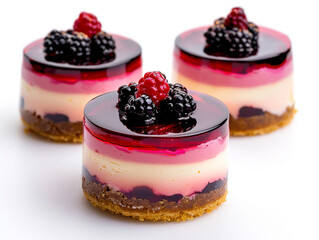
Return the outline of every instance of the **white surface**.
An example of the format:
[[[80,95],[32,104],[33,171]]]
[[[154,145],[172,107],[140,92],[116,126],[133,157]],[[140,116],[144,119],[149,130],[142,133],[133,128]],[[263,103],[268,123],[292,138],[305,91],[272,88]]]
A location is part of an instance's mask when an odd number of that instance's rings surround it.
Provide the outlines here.
[[[315,1],[295,1],[296,3],[275,0],[259,1],[166,1],[103,1],[97,2],[92,1],[1,1],[0,68],[1,72],[0,105],[0,239],[125,239],[227,239],[318,239],[318,185],[319,181],[318,166],[318,81],[318,16]],[[245,8],[248,18],[258,24],[274,28],[289,35],[293,43],[295,74],[295,88],[298,113],[290,126],[268,135],[244,138],[231,138],[230,149],[229,193],[226,203],[213,213],[184,223],[141,223],[125,218],[103,213],[93,208],[84,198],[81,191],[81,145],[67,144],[55,144],[23,132],[19,117],[18,106],[22,52],[23,47],[33,40],[43,36],[53,28],[64,29],[71,27],[79,12],[85,10],[97,15],[106,31],[118,33],[128,36],[138,41],[143,47],[144,71],[161,70],[170,78],[173,46],[175,35],[187,29],[211,23],[215,18],[225,15],[233,6],[240,5]]]

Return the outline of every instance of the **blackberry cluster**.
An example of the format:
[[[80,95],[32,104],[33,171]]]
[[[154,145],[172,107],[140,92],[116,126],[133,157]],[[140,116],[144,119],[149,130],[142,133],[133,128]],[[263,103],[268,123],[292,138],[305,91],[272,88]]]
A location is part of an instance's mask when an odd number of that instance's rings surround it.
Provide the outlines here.
[[[44,42],[44,51],[47,55],[48,58],[57,59],[57,60],[61,60],[66,56],[67,50],[67,39],[64,33],[56,30],[53,30],[45,37]]]
[[[137,90],[137,84],[135,83],[131,83],[128,85],[124,85],[120,87],[119,88],[117,92],[118,92],[118,100],[117,107],[121,110],[125,110],[125,106],[129,101],[132,97],[133,99],[135,98],[135,94]]]
[[[147,131],[156,131],[158,134],[163,130],[167,131],[169,127],[174,125],[174,129],[184,130],[191,126],[193,126],[190,115],[196,108],[196,103],[191,95],[189,95],[187,89],[182,85],[177,83],[175,84],[169,84],[166,82],[169,89],[166,93],[164,99],[160,100],[157,105],[153,100],[152,97],[147,94],[139,95],[139,89],[141,89],[141,83],[144,87],[144,90],[147,92],[155,86],[151,82],[156,81],[163,80],[163,75],[159,72],[151,72],[146,74],[147,78],[140,80],[139,84],[133,83],[121,86],[118,90],[118,100],[117,107],[119,111],[121,121],[127,126],[149,126]],[[156,123],[159,124],[154,128],[149,125]],[[159,91],[163,94],[162,89],[156,90]],[[142,132],[147,129],[141,130]]]
[[[89,38],[86,34],[69,30],[68,30],[66,34],[67,40],[67,48],[68,46],[67,53],[67,58],[69,63],[74,64],[84,64],[88,62],[89,62],[91,53],[90,43],[90,39]]]
[[[247,21],[244,11],[240,8],[234,8],[230,14],[226,18],[220,18],[215,21],[213,26],[209,28],[204,34],[206,41],[207,45],[205,51],[210,54],[221,55],[225,54],[234,57],[241,57],[248,56],[256,52],[258,48],[258,26],[251,22]]]
[[[104,32],[99,32],[92,37],[92,55],[93,61],[97,61],[104,62],[113,58],[114,58],[115,54],[114,52],[115,48],[115,42],[112,36]]]
[[[67,62],[73,64],[83,64],[89,61],[91,49],[90,48],[90,40],[87,35],[82,33],[69,30],[65,32],[61,31],[53,30],[45,37],[44,42],[44,52],[46,53],[49,60],[58,61],[62,61]]]
[[[134,98],[130,98],[124,109],[125,113],[126,120],[132,125],[138,126],[139,125],[149,125],[154,123],[156,119],[156,114],[157,110],[155,105],[149,96],[145,95],[143,95],[135,99]]]
[[[227,43],[228,35],[225,26],[223,25],[224,21],[224,18],[220,18],[220,19],[215,20],[214,25],[207,30],[204,34],[204,35],[206,38],[206,42],[211,49],[216,50],[223,50],[223,48],[227,49],[227,46],[225,46],[225,43]]]
[[[189,118],[191,113],[196,109],[196,103],[192,96],[187,93],[187,91],[171,89],[167,98],[160,102],[159,109],[160,114],[163,118],[178,119],[180,120]]]

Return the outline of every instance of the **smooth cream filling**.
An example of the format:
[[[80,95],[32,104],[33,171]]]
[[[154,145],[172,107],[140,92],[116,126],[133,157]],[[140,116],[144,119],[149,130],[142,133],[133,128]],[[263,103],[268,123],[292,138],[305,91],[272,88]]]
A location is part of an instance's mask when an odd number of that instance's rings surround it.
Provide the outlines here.
[[[106,155],[98,153],[91,149],[84,143],[83,146],[83,164],[92,176],[96,176],[101,183],[106,183],[114,187],[119,190],[127,192],[131,191],[134,187],[141,186],[146,186],[152,189],[155,194],[169,195],[180,194],[184,196],[188,196],[195,192],[199,192],[203,190],[208,183],[227,177],[228,167],[228,148],[221,152],[216,157],[193,163],[171,164],[140,163],[114,159]],[[174,161],[174,157],[172,155],[172,161]]]
[[[32,86],[26,81],[22,77],[21,84],[21,95],[24,99],[24,109],[32,112],[36,112],[37,115],[43,116],[48,113],[53,114],[57,113],[65,115],[69,117],[69,122],[77,122],[83,120],[83,115],[84,107],[88,101],[97,96],[99,94],[78,94],[62,93],[54,92],[42,89],[37,86]]]
[[[293,74],[291,74],[279,81],[260,86],[243,88],[239,87],[232,87],[216,86],[196,81],[196,80],[186,77],[174,71],[173,76],[174,82],[178,82],[184,85],[185,87],[211,95],[217,98],[226,104],[232,116],[237,117],[241,107],[247,106],[256,108],[260,108],[263,110],[276,115],[282,115],[286,111],[287,107],[291,107],[294,105],[293,90]]]

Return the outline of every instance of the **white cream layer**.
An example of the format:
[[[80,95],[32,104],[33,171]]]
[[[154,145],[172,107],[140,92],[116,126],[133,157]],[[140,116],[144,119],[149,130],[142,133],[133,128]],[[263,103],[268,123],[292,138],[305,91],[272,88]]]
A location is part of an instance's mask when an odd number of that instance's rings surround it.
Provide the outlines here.
[[[169,195],[180,194],[184,196],[188,196],[195,192],[199,192],[203,190],[207,184],[226,177],[228,172],[228,148],[213,158],[193,163],[173,164],[140,163],[120,160],[98,153],[91,149],[84,143],[83,146],[83,164],[92,176],[96,176],[101,183],[106,183],[115,188],[122,191],[127,192],[131,191],[134,187],[141,186],[146,186],[152,189],[155,194],[171,196]],[[172,157],[172,161],[174,161],[174,157]]]
[[[226,104],[231,115],[236,118],[238,115],[240,108],[246,106],[257,108],[261,108],[263,110],[276,115],[282,115],[286,111],[287,107],[291,107],[294,105],[293,90],[293,74],[291,74],[279,81],[255,87],[240,88],[234,87],[228,87],[211,85],[199,82],[193,79],[184,76],[174,71],[173,76],[174,82],[179,82],[189,89],[199,91],[214,96]]]
[[[37,115],[43,116],[48,113],[52,114],[56,113],[63,114],[69,117],[69,122],[77,122],[83,120],[83,115],[84,107],[88,101],[97,96],[99,94],[80,94],[78,93],[74,94],[66,93],[62,93],[45,90],[36,86],[32,86],[26,81],[22,77],[21,82],[21,95],[24,99],[24,109],[32,112],[36,112]]]

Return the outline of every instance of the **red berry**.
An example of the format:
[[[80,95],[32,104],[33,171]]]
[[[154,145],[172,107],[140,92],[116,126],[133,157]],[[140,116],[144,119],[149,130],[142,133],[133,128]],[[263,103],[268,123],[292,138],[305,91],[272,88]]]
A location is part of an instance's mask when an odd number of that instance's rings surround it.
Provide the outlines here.
[[[86,34],[91,38],[92,36],[101,31],[101,23],[98,21],[96,16],[92,14],[84,12],[82,12],[79,16],[79,17],[74,23],[73,29],[76,31],[85,33]]]
[[[224,25],[228,28],[233,28],[237,27],[239,29],[248,29],[248,22],[244,11],[242,8],[236,7],[237,8],[233,8],[231,12],[230,12],[225,20]]]
[[[156,105],[158,105],[160,101],[161,101],[168,97],[168,92],[169,94],[170,87],[165,76],[161,72],[155,71],[153,72],[149,72],[145,73],[143,77],[139,80],[137,87],[137,97],[139,97],[145,94],[149,96],[155,104]]]

